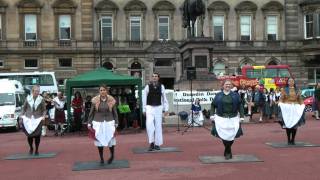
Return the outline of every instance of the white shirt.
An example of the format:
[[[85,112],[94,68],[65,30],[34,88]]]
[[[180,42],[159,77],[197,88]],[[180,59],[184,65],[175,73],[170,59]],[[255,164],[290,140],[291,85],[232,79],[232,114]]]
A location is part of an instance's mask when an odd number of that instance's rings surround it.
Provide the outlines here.
[[[162,84],[161,87],[161,104],[163,107],[163,111],[167,112],[169,110],[169,106],[168,101],[165,94],[165,88]],[[147,96],[149,92],[149,85],[146,85],[144,89],[143,95],[142,96],[143,108],[143,112],[147,111],[146,110],[147,100]]]

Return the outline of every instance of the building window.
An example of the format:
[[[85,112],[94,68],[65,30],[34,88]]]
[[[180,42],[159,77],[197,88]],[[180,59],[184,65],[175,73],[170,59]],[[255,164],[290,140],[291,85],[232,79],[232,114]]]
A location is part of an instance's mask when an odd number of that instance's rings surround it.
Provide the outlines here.
[[[192,66],[192,62],[190,57],[186,58],[184,60],[184,69],[187,69],[187,67]]]
[[[141,17],[139,16],[131,16],[130,19],[130,40],[133,41],[140,41],[141,39]]]
[[[32,14],[28,14],[24,16],[25,20],[24,22],[25,30],[25,40],[28,41],[33,41],[37,40],[37,15]]]
[[[0,13],[0,40],[4,39],[2,37],[2,28],[3,30],[2,25],[2,19],[3,17]]]
[[[320,81],[320,68],[308,68],[308,83],[312,84],[316,84],[315,83]]]
[[[317,37],[320,37],[320,14],[317,14],[318,21],[317,32]]]
[[[113,37],[113,21],[112,16],[103,16],[101,19],[102,23],[101,24],[101,33],[102,37],[101,37],[102,39],[100,40],[105,41],[112,41]]]
[[[223,41],[224,39],[224,16],[213,16],[213,30],[214,40],[219,41]]]
[[[267,16],[267,40],[277,40],[277,16]]]
[[[172,59],[168,59],[162,58],[161,59],[157,59],[155,63],[155,66],[172,66]]]
[[[38,67],[38,60],[36,59],[25,59],[25,69],[37,69]]]
[[[59,61],[59,67],[65,68],[69,68],[72,67],[72,59],[70,58],[60,58]]]
[[[159,39],[163,40],[162,39],[168,40],[169,38],[169,17],[167,16],[160,16],[158,19],[159,36]]]
[[[70,40],[71,38],[71,16],[69,15],[60,15],[59,18],[59,39],[62,40]]]
[[[213,72],[216,76],[220,76],[225,75],[226,71],[225,66],[225,64],[221,62],[217,62],[217,64],[216,62],[213,68]]]
[[[114,68],[112,63],[110,62],[104,62],[103,65],[103,67],[109,70],[113,70],[113,68]]]
[[[198,68],[207,68],[207,56],[195,56],[195,67]]]
[[[0,68],[4,68],[4,60],[0,60]]]
[[[305,17],[305,39],[312,38],[313,36],[313,14],[306,14]]]
[[[251,16],[240,16],[240,40],[244,40],[246,41],[251,40]]]

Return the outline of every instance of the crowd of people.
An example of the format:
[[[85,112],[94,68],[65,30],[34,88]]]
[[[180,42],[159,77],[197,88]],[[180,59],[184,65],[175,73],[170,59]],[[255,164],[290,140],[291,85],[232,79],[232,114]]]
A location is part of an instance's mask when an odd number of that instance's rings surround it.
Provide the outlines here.
[[[55,94],[44,91],[39,97],[43,98],[45,105],[46,113],[42,125],[41,132],[42,136],[46,136],[49,129],[54,129],[54,136],[63,136],[67,128],[67,116],[66,109],[67,111],[66,96],[60,91]],[[131,127],[136,129],[141,127],[140,120],[139,109],[137,101],[130,89],[126,88],[113,88],[107,87],[108,94],[112,95],[114,97],[116,104],[116,109],[119,116],[119,125],[117,130],[127,129]],[[83,99],[81,94],[78,90],[74,94],[70,105],[72,109],[72,116],[69,129],[74,132],[79,132],[85,130],[82,126],[88,123],[90,111],[92,106],[92,96],[88,95]]]

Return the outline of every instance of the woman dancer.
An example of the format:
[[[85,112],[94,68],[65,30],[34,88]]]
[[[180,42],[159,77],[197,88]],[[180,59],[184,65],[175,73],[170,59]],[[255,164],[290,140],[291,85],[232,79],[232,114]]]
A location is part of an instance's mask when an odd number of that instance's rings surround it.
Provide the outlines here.
[[[305,106],[297,89],[295,85],[295,81],[291,78],[289,78],[286,87],[282,89],[281,94],[279,105],[280,113],[279,117],[281,121],[279,121],[282,126],[282,128],[286,129],[287,138],[288,142],[288,145],[295,145],[295,138],[297,130],[297,128],[305,123],[304,114],[304,112]]]
[[[32,87],[32,94],[28,96],[25,102],[24,103],[20,117],[22,118],[23,131],[24,131],[27,137],[29,146],[30,147],[29,152],[30,155],[33,154],[33,139],[35,139],[35,148],[34,155],[39,155],[39,151],[38,151],[40,143],[41,133],[43,121],[45,120],[45,116],[47,112],[46,110],[46,106],[43,98],[39,95],[40,91],[40,86],[36,85]]]
[[[111,164],[114,158],[114,153],[116,142],[115,135],[114,137],[115,130],[118,125],[118,116],[115,104],[115,100],[112,96],[108,95],[108,93],[106,85],[101,85],[99,89],[99,95],[94,97],[92,100],[92,104],[88,120],[88,128],[93,128],[95,131],[95,139],[94,143],[98,148],[99,153],[100,157],[100,164],[104,164],[103,150],[105,146],[108,146],[110,151],[110,157],[108,160],[108,164]]]
[[[214,123],[211,134],[214,136],[219,137],[222,141],[225,147],[224,154],[226,160],[232,159],[232,154],[231,147],[233,143],[235,138],[239,137],[243,134],[240,125],[240,121],[243,120],[244,114],[244,110],[241,104],[241,100],[239,95],[235,92],[231,92],[232,84],[231,80],[226,80],[223,84],[223,90],[216,95],[211,105],[211,111],[214,116],[209,117]],[[239,116],[240,113],[240,118]]]

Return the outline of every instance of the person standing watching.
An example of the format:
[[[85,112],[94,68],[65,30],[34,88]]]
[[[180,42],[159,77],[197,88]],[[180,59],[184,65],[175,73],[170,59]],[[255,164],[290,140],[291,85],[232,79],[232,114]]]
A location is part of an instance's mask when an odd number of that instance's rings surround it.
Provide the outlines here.
[[[22,111],[20,115],[22,122],[23,130],[27,137],[29,146],[30,147],[29,152],[30,155],[33,154],[33,139],[35,139],[35,150],[34,155],[39,155],[39,151],[38,150],[40,143],[41,133],[43,121],[45,120],[45,116],[47,112],[46,107],[46,105],[44,99],[39,95],[40,91],[40,86],[36,85],[32,87],[32,94],[28,96],[22,108]]]
[[[72,101],[73,114],[75,127],[75,131],[81,131],[82,124],[82,120],[81,118],[82,116],[83,102],[81,95],[79,91],[76,91],[74,95],[74,99]]]
[[[315,105],[314,109],[315,109],[316,120],[319,120],[320,119],[319,115],[320,107],[320,83],[318,83],[320,82],[316,83],[314,95],[314,107]]]
[[[163,144],[162,125],[162,112],[164,111],[166,117],[168,114],[168,108],[169,108],[167,99],[165,93],[165,88],[163,84],[159,83],[159,79],[160,77],[158,73],[153,73],[151,82],[147,85],[145,86],[143,98],[143,112],[146,116],[146,126],[149,145],[150,143],[149,151],[158,150],[160,150],[160,146]]]
[[[55,129],[55,134],[56,136],[60,135],[62,136],[64,132],[64,128],[63,126],[65,122],[66,122],[65,117],[64,107],[66,102],[65,101],[65,97],[64,97],[62,92],[59,91],[57,94],[57,98],[56,96],[53,100],[53,103],[55,107],[55,124],[56,122]]]
[[[233,143],[235,138],[240,137],[243,133],[240,125],[240,121],[243,120],[244,115],[244,111],[239,94],[235,92],[231,91],[232,85],[231,80],[227,80],[223,83],[223,87],[222,91],[216,94],[211,105],[211,114],[214,114],[210,118],[213,123],[211,134],[221,139],[225,147],[224,154],[226,160],[232,159],[232,154],[231,147]]]

